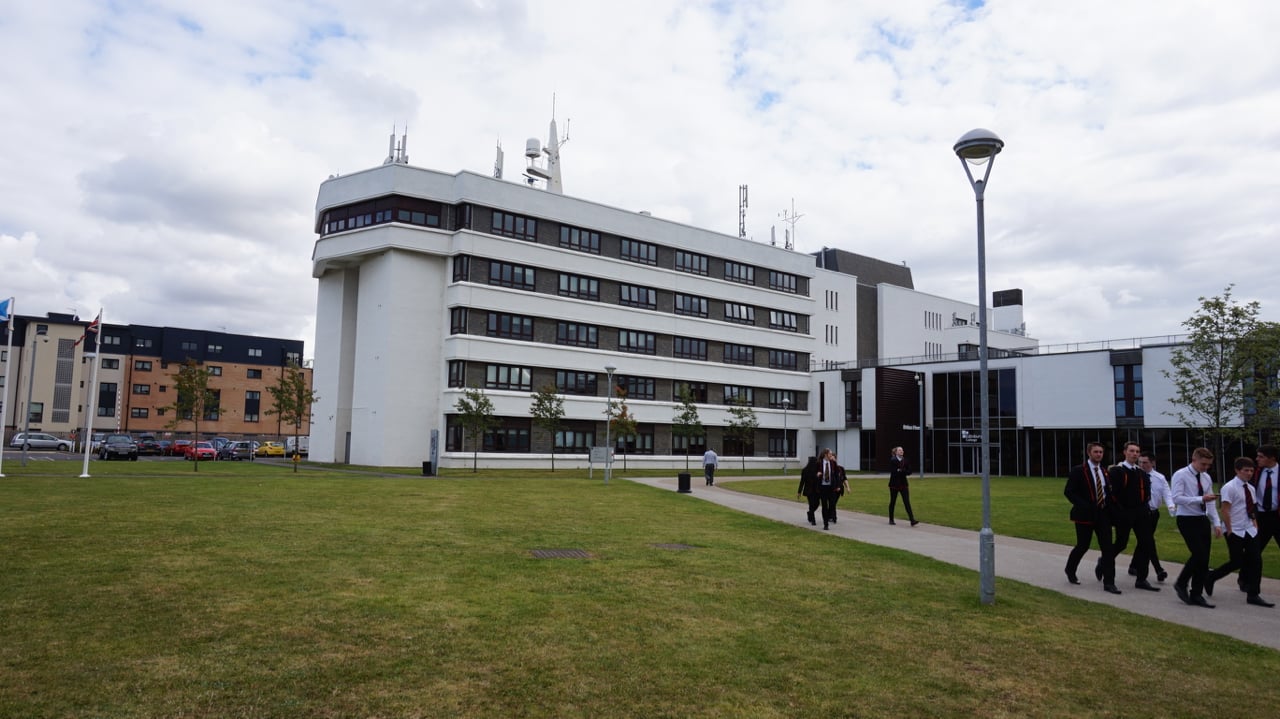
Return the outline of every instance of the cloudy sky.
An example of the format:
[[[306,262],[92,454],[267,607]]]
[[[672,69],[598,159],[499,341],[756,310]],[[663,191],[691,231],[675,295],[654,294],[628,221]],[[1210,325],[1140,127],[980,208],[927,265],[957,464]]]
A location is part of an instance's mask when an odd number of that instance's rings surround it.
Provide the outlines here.
[[[917,290],[977,302],[974,197],[951,145],[969,129],[986,126],[1006,140],[986,195],[988,289],[1023,288],[1029,334],[1048,344],[1175,334],[1204,296],[1236,283],[1236,298],[1261,301],[1264,319],[1280,320],[1280,51],[1280,3],[1264,0],[1082,0],[1070,3],[934,0],[645,2],[470,0],[113,0],[0,0],[0,297],[15,295],[20,314],[75,311],[87,320],[103,305],[111,322],[208,328],[305,340],[312,355],[315,291],[310,265],[316,188],[329,175],[381,164],[391,128],[408,126],[410,164],[446,171],[490,172],[499,139],[507,152],[507,178],[517,178],[525,138],[545,136],[556,97],[566,193],[736,235],[738,185],[750,185],[747,234],[763,242],[795,201],[797,251],[836,247],[912,266]]]

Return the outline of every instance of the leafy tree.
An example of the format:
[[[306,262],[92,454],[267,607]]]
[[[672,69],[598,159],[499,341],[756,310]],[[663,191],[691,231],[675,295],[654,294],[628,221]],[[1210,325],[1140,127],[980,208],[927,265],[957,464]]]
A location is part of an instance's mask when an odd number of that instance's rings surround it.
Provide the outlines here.
[[[614,389],[618,398],[610,400],[610,429],[613,435],[615,444],[621,442],[623,446],[624,466],[624,472],[627,468],[627,456],[625,439],[634,437],[637,431],[638,423],[634,416],[629,411],[626,401],[626,391],[619,387]]]
[[[1245,429],[1250,439],[1255,438],[1258,444],[1274,441],[1274,435],[1280,427],[1280,349],[1280,323],[1270,322],[1260,322],[1242,344],[1245,351],[1254,363],[1245,387],[1246,396]]]
[[[674,435],[685,439],[686,455],[686,472],[689,468],[689,461],[690,447],[694,439],[705,435],[705,429],[701,423],[694,395],[687,385],[681,384],[678,389],[678,403],[674,405],[675,413],[672,420],[672,431]]]
[[[743,399],[739,397],[734,397],[729,400],[729,412],[732,416],[726,430],[726,436],[739,442],[743,448],[742,459],[742,466],[745,474],[745,467],[746,447],[752,443],[759,425],[758,419],[752,407]]]
[[[223,411],[219,404],[220,396],[219,391],[208,388],[212,372],[198,364],[194,359],[189,358],[182,363],[174,377],[175,399],[173,404],[165,408],[172,413],[173,419],[166,425],[173,430],[188,422],[192,423],[195,444],[200,441],[200,419],[216,420]],[[193,471],[198,471],[199,453],[193,452]]]
[[[462,426],[465,434],[471,441],[473,446],[473,473],[478,472],[478,451],[482,443],[485,433],[497,426],[498,422],[494,414],[494,405],[481,388],[473,386],[465,389],[462,396],[456,401],[455,408],[459,415],[458,420]]]
[[[1165,370],[1164,375],[1173,381],[1175,392],[1171,400],[1175,409],[1167,413],[1188,428],[1204,430],[1219,460],[1215,463],[1221,480],[1225,465],[1225,447],[1228,439],[1244,439],[1247,431],[1241,422],[1254,400],[1246,390],[1254,384],[1255,374],[1261,366],[1270,366],[1274,361],[1274,346],[1264,347],[1249,338],[1257,338],[1262,327],[1258,319],[1260,306],[1257,301],[1241,304],[1232,298],[1233,285],[1228,285],[1220,296],[1199,298],[1200,306],[1197,312],[1181,324],[1189,331],[1186,343],[1176,348],[1171,355],[1172,371]]]
[[[543,386],[531,396],[533,400],[530,410],[535,425],[547,433],[551,443],[551,469],[554,473],[555,441],[555,435],[562,427],[565,413],[563,405],[563,398],[557,391],[556,385],[548,384]]]
[[[275,384],[266,388],[273,398],[273,407],[264,412],[269,415],[277,415],[282,423],[294,426],[294,454],[300,453],[299,439],[302,423],[310,417],[311,406],[318,398],[307,384],[306,375],[297,362],[291,360],[287,365]],[[298,462],[294,461],[294,473],[298,471]]]

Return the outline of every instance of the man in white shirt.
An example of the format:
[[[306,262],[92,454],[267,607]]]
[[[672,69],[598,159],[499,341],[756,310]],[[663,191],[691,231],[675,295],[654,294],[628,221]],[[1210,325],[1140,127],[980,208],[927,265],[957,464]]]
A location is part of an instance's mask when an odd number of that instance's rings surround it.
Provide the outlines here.
[[[1190,557],[1175,581],[1175,592],[1184,603],[1209,608],[1215,607],[1203,597],[1203,593],[1209,572],[1210,554],[1213,536],[1222,536],[1221,521],[1218,515],[1216,504],[1218,497],[1212,490],[1212,478],[1206,473],[1213,463],[1214,455],[1208,448],[1200,447],[1193,451],[1190,464],[1174,473],[1171,483],[1177,526],[1190,553]]]
[[[1151,536],[1154,537],[1160,518],[1160,507],[1165,506],[1172,518],[1175,510],[1169,483],[1165,476],[1156,469],[1156,458],[1153,452],[1145,451],[1140,454],[1139,467],[1150,477],[1150,496],[1148,502],[1148,518]],[[1157,580],[1163,582],[1168,576],[1160,563],[1155,546],[1153,542],[1149,549],[1150,566],[1155,570]],[[1136,552],[1129,566],[1129,575],[1138,577],[1137,556]]]
[[[1230,555],[1228,562],[1209,573],[1204,589],[1211,597],[1215,581],[1239,569],[1248,597],[1247,604],[1272,608],[1274,604],[1260,597],[1261,560],[1256,540],[1257,526],[1255,519],[1256,501],[1251,483],[1255,468],[1254,460],[1242,456],[1235,461],[1236,476],[1224,485],[1221,491],[1221,503],[1223,508],[1227,542]]]
[[[708,448],[704,454],[703,459],[704,475],[706,486],[714,486],[714,473],[718,466],[718,456],[712,449]]]

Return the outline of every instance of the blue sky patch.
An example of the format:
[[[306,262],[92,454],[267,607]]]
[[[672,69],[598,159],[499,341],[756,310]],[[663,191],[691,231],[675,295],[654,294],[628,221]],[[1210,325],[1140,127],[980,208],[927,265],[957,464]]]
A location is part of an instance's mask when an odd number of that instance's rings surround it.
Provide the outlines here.
[[[765,91],[757,98],[756,105],[756,110],[766,110],[775,104],[780,100],[780,94],[773,91]]]

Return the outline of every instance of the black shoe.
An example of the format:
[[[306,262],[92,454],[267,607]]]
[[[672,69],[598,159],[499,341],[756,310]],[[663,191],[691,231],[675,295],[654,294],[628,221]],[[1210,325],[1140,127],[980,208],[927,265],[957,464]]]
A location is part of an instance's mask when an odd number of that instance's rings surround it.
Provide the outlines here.
[[[1193,603],[1185,586],[1175,584],[1174,588],[1176,594],[1180,600],[1189,605]]]
[[[1206,577],[1204,584],[1204,593],[1209,596],[1213,596],[1216,579],[1211,575]]]
[[[1075,573],[1068,569],[1065,572],[1069,582],[1074,585],[1079,585],[1080,583]]]
[[[1164,582],[1168,575],[1166,571],[1161,569],[1156,572],[1157,581]]]
[[[1100,561],[1095,564],[1095,575],[1098,581],[1102,581],[1104,573],[1101,565]]]
[[[1268,601],[1255,594],[1248,596],[1247,603],[1251,605],[1265,607],[1275,607],[1274,603]]]
[[[1104,591],[1109,593],[1118,595],[1122,593],[1114,584],[1104,584]]]
[[[808,513],[807,516],[809,523],[816,526],[816,522],[815,515],[812,513]]]
[[[1136,568],[1132,567],[1131,566],[1128,570],[1129,577],[1130,576],[1137,576],[1137,572]]]
[[[892,519],[890,519],[889,522],[890,525],[896,525],[895,521]]]
[[[834,524],[835,523],[837,523],[837,518],[833,516],[830,521]]]
[[[915,526],[919,524],[919,521],[912,519],[910,522],[910,526],[914,527]]]
[[[1139,579],[1135,584],[1135,588],[1150,591],[1161,591],[1161,589],[1152,585],[1145,579]]]
[[[1242,578],[1238,578],[1237,583],[1238,587],[1241,592],[1247,592],[1244,582]]]
[[[824,522],[823,529],[825,530],[829,530],[829,525],[825,523]]]
[[[1191,603],[1197,606],[1208,608],[1213,608],[1217,605],[1210,603],[1202,596],[1196,596],[1191,598]]]

